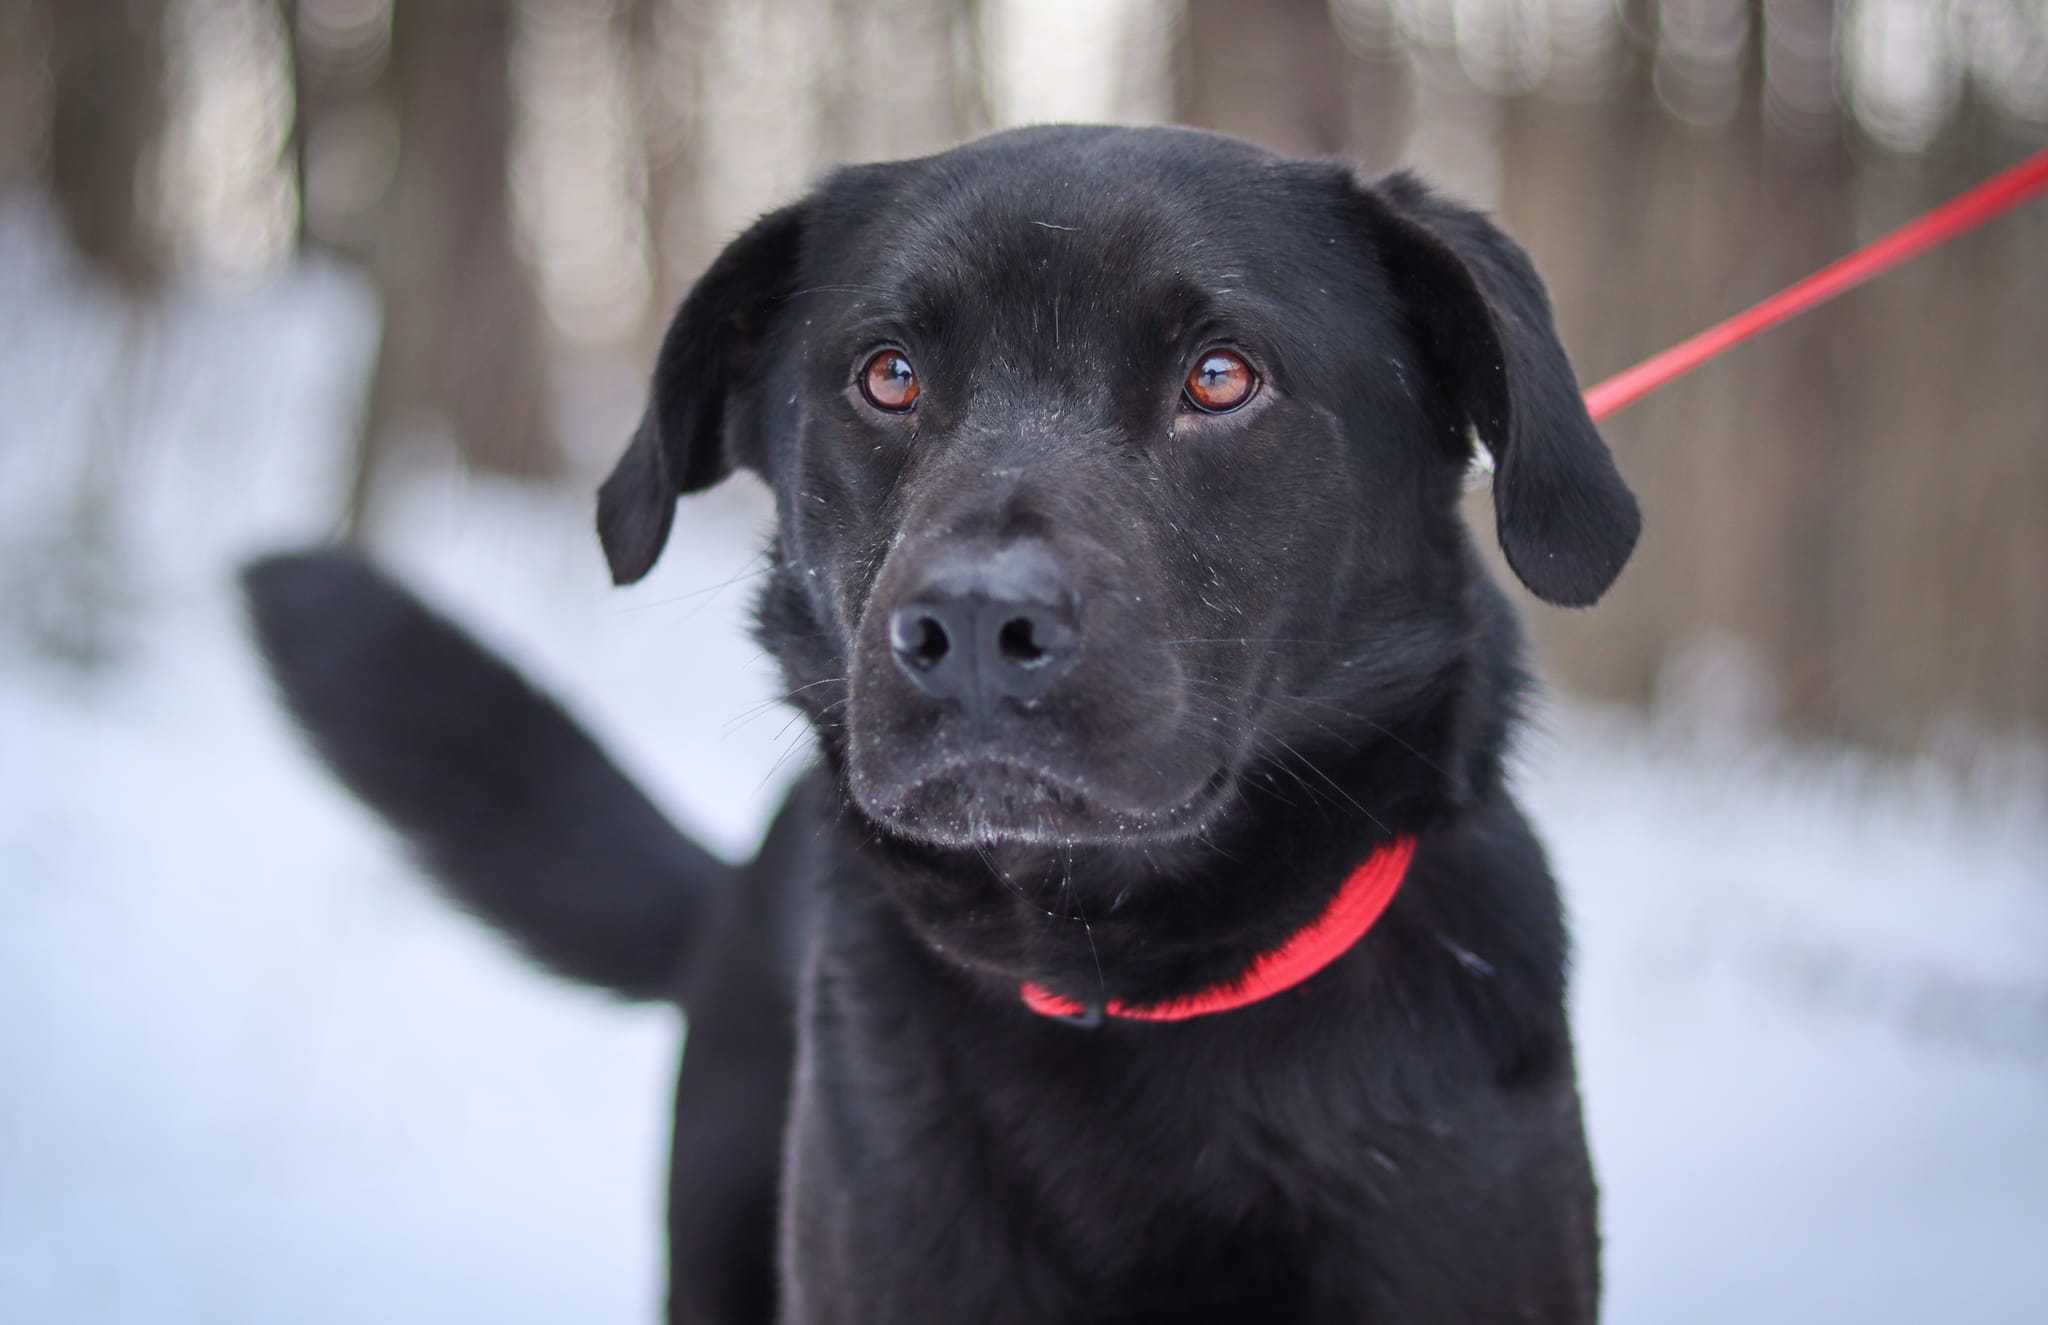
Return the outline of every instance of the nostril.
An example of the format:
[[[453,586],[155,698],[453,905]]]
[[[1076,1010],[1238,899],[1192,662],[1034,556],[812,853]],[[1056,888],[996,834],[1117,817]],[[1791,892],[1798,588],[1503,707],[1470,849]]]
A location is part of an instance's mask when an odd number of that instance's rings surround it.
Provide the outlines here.
[[[1015,666],[1030,668],[1042,665],[1047,659],[1047,653],[1038,637],[1034,624],[1030,618],[1019,616],[1006,621],[998,632],[998,650],[1003,660]]]
[[[909,664],[921,670],[928,670],[938,665],[950,650],[950,640],[944,625],[933,615],[904,613],[892,621],[892,644],[895,652]]]

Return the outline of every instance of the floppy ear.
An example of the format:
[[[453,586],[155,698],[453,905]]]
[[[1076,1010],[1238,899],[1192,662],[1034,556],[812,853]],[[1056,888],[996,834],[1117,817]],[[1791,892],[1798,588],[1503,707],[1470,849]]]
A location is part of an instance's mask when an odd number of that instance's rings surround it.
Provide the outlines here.
[[[1363,187],[1380,253],[1430,371],[1446,393],[1461,453],[1468,455],[1470,425],[1495,460],[1494,497],[1498,535],[1510,566],[1529,589],[1551,604],[1589,606],[1608,588],[1626,563],[1640,531],[1640,512],[1585,408],[1579,386],[1555,330],[1546,293],[1525,252],[1483,215],[1435,196],[1405,171]]]
[[[753,379],[776,307],[789,293],[797,264],[806,208],[800,203],[763,216],[722,252],[686,295],[665,335],[654,372],[648,405],[627,449],[599,491],[597,527],[614,583],[636,582],[651,569],[667,540],[678,495],[707,488],[729,474],[746,449],[734,397]]]

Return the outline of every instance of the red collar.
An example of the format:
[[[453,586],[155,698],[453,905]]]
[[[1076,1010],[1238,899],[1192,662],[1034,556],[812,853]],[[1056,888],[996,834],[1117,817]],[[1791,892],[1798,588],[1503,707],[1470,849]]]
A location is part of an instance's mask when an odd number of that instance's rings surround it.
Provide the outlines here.
[[[1350,874],[1331,903],[1320,915],[1279,947],[1260,957],[1237,979],[1158,1004],[1131,1006],[1118,1001],[1088,1005],[1058,995],[1029,981],[1019,988],[1024,1005],[1041,1015],[1093,1028],[1107,1018],[1160,1022],[1181,1021],[1249,1006],[1307,981],[1352,948],[1376,923],[1404,881],[1415,847],[1414,838],[1403,835],[1380,846]]]

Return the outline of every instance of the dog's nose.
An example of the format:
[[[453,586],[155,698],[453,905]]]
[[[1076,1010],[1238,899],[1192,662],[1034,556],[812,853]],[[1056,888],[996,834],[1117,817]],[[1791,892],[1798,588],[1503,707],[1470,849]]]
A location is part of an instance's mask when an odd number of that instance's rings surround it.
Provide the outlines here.
[[[898,665],[919,689],[932,698],[956,701],[972,714],[992,712],[1003,700],[1027,704],[1043,696],[1072,667],[1079,645],[1077,602],[1070,581],[1049,547],[1037,539],[949,551],[934,560],[890,615],[890,642]]]

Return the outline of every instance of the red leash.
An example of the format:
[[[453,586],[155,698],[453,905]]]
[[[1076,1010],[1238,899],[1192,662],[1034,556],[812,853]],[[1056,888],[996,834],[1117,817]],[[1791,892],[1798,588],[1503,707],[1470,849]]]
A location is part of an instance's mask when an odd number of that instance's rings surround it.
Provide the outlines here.
[[[2048,189],[2048,150],[2044,150],[1945,204],[1744,311],[1586,390],[1586,406],[1593,419],[1601,420],[1727,350],[2009,210]]]

